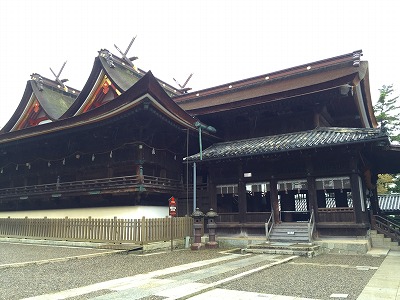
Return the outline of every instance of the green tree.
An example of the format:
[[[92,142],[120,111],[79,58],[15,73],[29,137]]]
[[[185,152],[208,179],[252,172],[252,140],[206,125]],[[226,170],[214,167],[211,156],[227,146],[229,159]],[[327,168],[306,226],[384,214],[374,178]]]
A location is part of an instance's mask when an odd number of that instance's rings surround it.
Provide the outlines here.
[[[380,96],[377,103],[374,105],[375,116],[377,120],[380,124],[381,128],[385,128],[388,134],[392,141],[400,142],[400,130],[399,132],[400,124],[400,106],[397,102],[398,96],[392,96],[393,91],[393,85],[383,85],[381,89],[379,89],[380,92]]]
[[[385,129],[391,140],[395,142],[400,142],[400,106],[397,102],[399,96],[393,96],[393,85],[383,85],[381,89],[379,89],[380,93],[380,97],[374,107],[375,116],[382,129]],[[379,174],[377,184],[378,194],[395,193],[400,193],[400,174]]]
[[[388,194],[390,191],[392,184],[393,186],[394,180],[394,176],[390,174],[378,174],[377,189],[378,194]]]

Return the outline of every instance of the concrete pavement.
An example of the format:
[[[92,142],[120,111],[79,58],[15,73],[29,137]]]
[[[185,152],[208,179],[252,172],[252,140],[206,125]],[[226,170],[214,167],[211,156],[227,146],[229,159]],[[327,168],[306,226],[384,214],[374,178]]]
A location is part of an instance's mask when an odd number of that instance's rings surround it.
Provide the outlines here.
[[[395,300],[400,300],[400,251],[389,251],[386,258],[370,280],[358,298],[358,300],[367,300],[374,299],[381,300],[379,299],[386,300],[392,299]]]

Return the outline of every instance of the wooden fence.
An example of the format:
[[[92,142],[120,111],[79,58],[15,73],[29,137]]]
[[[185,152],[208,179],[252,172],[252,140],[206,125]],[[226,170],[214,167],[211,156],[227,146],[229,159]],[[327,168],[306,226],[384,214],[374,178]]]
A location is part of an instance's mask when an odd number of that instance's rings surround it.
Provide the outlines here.
[[[144,244],[149,242],[166,241],[171,239],[171,232],[174,239],[178,239],[193,235],[193,219],[189,217],[147,219],[143,217],[142,219],[106,219],[84,218],[69,219],[68,217],[62,219],[42,218],[44,219],[24,218],[12,218],[0,218],[0,236],[7,237],[60,240],[77,241],[128,243]]]

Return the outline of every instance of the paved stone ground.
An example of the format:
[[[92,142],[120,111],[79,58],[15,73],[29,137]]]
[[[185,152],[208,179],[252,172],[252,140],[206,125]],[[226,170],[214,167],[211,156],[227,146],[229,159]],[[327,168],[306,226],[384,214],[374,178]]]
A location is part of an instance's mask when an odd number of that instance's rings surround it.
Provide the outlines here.
[[[382,262],[384,257],[375,257],[367,255],[352,256],[332,255],[321,255],[314,258],[297,258],[278,264],[289,256],[259,255],[235,255],[223,253],[223,249],[194,251],[186,250],[167,251],[162,253],[136,254],[123,255],[119,254],[103,256],[103,251],[96,249],[74,248],[0,243],[1,262],[0,267],[0,299],[12,300],[74,290],[69,299],[138,299],[147,300],[172,299],[167,290],[162,290],[161,285],[166,284],[182,288],[179,292],[188,292],[188,288],[194,289],[208,287],[233,291],[238,290],[249,292],[316,299],[331,299],[332,294],[348,295],[346,299],[356,299]],[[11,262],[18,263],[35,260],[42,261],[40,264],[28,264],[15,267],[3,266]],[[42,260],[73,256],[85,259],[54,260],[44,264]],[[159,287],[149,294],[145,285],[138,288],[139,282],[138,277],[143,284]],[[258,269],[258,271],[250,274],[244,273]],[[133,295],[140,290],[142,294]],[[207,261],[212,263],[206,265]],[[92,290],[88,289],[92,285]]]

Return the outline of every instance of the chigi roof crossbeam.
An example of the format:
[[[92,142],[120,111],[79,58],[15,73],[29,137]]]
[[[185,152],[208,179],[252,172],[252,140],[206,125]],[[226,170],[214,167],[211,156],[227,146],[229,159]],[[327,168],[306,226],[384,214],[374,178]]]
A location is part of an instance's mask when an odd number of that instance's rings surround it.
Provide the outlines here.
[[[137,60],[138,58],[139,57],[135,56],[129,58],[127,57],[127,53],[128,53],[131,47],[137,36],[134,36],[127,48],[125,52],[122,52],[119,47],[115,44],[114,45],[115,47],[121,55],[123,60],[129,65],[136,70],[137,69],[132,62],[133,61]]]

